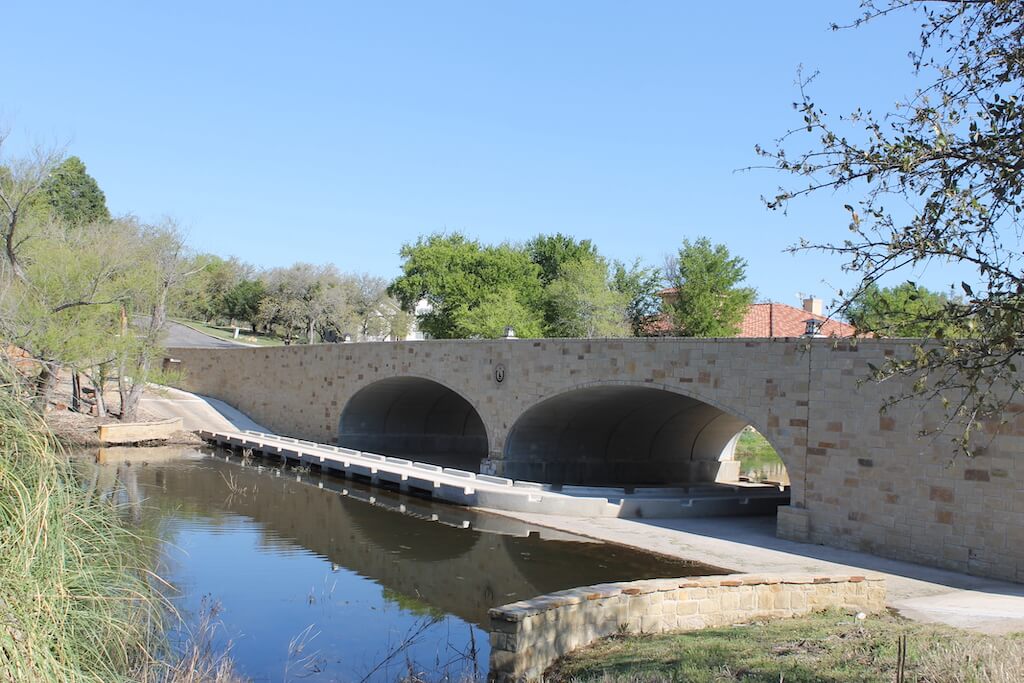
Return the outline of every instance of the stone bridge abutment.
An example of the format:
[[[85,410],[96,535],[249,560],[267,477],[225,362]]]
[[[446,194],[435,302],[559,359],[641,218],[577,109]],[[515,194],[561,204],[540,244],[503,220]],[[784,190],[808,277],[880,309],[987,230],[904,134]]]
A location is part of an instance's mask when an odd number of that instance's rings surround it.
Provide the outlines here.
[[[918,439],[918,431],[941,421],[941,406],[904,402],[880,414],[882,402],[902,387],[862,382],[885,358],[909,352],[909,343],[880,340],[798,339],[468,340],[324,345],[234,349],[173,349],[168,353],[181,361],[184,388],[228,402],[279,434],[422,459],[443,458],[445,465],[555,483],[642,484],[714,480],[728,465],[736,435],[747,423],[763,434],[782,457],[792,483],[791,505],[779,510],[780,536],[843,547],[985,575],[1024,581],[1024,443],[1024,412],[1011,415],[1011,422],[996,430],[984,454],[972,459],[956,456],[950,438]]]

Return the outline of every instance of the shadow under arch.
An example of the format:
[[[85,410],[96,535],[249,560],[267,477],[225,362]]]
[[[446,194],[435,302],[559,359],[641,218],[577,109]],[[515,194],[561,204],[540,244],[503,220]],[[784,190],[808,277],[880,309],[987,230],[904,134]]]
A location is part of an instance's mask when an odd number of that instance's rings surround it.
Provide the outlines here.
[[[753,421],[729,409],[700,398],[656,384],[594,383],[581,385],[536,404],[521,415],[510,430],[503,453],[505,476],[562,484],[609,486],[693,484],[737,480],[740,467],[733,457],[741,431]]]
[[[481,460],[487,457],[489,444],[488,436],[482,419],[472,404],[454,390],[435,380],[413,376],[385,378],[363,387],[350,398],[343,409],[339,424],[338,444],[345,447],[381,454],[408,458],[478,472]]]

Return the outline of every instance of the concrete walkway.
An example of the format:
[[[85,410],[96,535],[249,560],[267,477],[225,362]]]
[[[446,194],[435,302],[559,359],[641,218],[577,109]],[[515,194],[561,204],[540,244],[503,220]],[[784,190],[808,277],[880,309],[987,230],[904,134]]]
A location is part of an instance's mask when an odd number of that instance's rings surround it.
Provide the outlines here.
[[[575,517],[495,510],[484,510],[535,525],[672,556],[703,562],[739,572],[762,573],[881,574],[887,579],[888,604],[909,618],[993,633],[1024,632],[1024,585],[971,576],[857,552],[784,540],[776,537],[774,517],[741,517],[686,519],[628,519]],[[159,417],[182,417],[187,430],[236,431],[251,430],[269,432],[239,411],[218,400],[160,386],[143,398],[148,411]]]
[[[983,578],[875,556],[864,553],[784,540],[775,536],[774,517],[641,520],[629,519],[571,518],[490,510],[528,523],[681,558],[695,560],[745,573],[880,574],[887,579],[887,603],[906,617],[925,622],[934,622],[991,633],[1024,632],[1024,585]]]

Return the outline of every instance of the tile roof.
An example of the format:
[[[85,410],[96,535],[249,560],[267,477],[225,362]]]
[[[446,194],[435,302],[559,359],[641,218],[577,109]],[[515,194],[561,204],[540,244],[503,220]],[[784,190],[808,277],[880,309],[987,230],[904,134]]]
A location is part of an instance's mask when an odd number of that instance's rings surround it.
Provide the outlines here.
[[[855,329],[852,325],[820,315],[815,314],[787,304],[769,302],[751,305],[741,324],[737,337],[795,337],[804,335],[806,330],[806,321],[812,318],[820,322],[819,334],[825,336],[848,337],[855,335]]]
[[[818,333],[823,336],[849,337],[855,335],[856,331],[852,325],[820,315],[814,314],[800,308],[782,303],[767,302],[752,304],[741,322],[739,332],[734,336],[739,338],[790,337],[804,336],[806,329],[806,321],[812,318],[821,322]],[[655,317],[648,326],[648,333],[652,335],[672,335],[673,325],[665,314]],[[660,293],[664,299],[674,294],[674,290],[664,290]]]

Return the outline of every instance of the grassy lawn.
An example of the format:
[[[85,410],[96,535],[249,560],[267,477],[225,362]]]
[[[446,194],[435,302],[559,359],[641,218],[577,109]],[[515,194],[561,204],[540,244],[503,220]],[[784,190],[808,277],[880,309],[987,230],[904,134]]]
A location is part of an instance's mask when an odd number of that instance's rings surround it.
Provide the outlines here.
[[[745,430],[741,435],[736,447],[735,456],[741,463],[741,472],[746,473],[770,469],[781,465],[782,461],[776,452],[765,438],[755,430]]]
[[[222,339],[236,341],[246,344],[255,344],[263,346],[279,346],[284,344],[283,340],[275,335],[269,335],[262,333],[252,333],[249,329],[242,328],[237,339],[234,338],[234,328],[229,326],[219,326],[191,320],[179,319],[173,319],[177,322],[209,335]]]
[[[986,636],[946,627],[912,622],[891,614],[873,615],[862,621],[834,610],[799,618],[669,635],[630,635],[608,639],[568,655],[549,672],[548,681],[656,681],[774,683],[896,681],[899,636],[906,636],[905,681],[1014,683],[1024,680],[1024,636]]]

